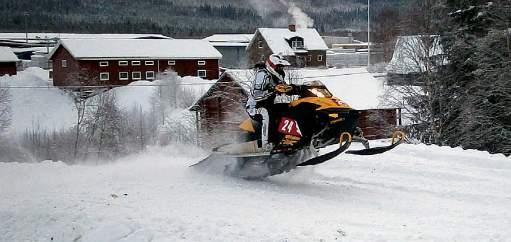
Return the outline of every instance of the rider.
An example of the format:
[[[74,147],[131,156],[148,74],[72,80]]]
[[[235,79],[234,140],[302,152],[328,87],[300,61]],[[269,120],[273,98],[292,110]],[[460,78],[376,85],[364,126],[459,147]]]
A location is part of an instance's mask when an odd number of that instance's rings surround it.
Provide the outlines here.
[[[275,111],[275,98],[278,93],[284,93],[291,89],[291,86],[287,85],[285,81],[285,75],[284,68],[291,64],[280,55],[272,54],[266,62],[264,66],[256,66],[257,70],[253,80],[249,97],[246,106],[247,111],[252,119],[261,119],[261,147],[265,150],[271,150],[272,148],[271,142],[269,142],[269,135],[268,131],[271,124],[270,119],[273,115]]]

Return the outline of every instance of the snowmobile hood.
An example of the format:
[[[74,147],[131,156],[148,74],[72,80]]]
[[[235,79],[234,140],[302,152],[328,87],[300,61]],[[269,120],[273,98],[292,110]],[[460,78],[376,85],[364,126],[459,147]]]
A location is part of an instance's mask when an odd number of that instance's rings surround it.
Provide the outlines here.
[[[290,107],[295,107],[303,103],[310,103],[319,106],[316,110],[337,109],[351,109],[351,108],[348,104],[337,98],[312,97],[308,97],[304,98],[301,98],[297,100],[290,103]]]

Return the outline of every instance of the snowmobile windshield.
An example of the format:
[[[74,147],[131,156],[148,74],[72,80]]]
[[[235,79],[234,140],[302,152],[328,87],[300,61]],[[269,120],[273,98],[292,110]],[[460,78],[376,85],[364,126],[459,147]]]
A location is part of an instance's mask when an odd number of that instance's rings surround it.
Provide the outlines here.
[[[306,88],[307,92],[306,96],[318,97],[325,98],[329,98],[333,97],[333,96],[324,84],[320,81],[308,81],[310,82],[306,82],[302,85]]]
[[[312,97],[320,97],[329,98],[333,97],[332,93],[330,93],[324,84],[320,81],[309,81],[311,82],[307,82],[303,83],[303,85],[307,91],[305,95],[305,96]]]
[[[324,98],[331,98],[333,96],[324,86],[322,87],[308,87],[308,91],[314,96]]]

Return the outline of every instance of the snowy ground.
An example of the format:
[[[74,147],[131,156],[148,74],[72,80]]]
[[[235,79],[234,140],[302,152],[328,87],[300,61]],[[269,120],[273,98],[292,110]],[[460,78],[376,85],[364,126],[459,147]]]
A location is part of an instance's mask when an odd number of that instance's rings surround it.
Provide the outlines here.
[[[511,160],[501,155],[491,155],[481,152],[421,145],[403,145],[381,156],[365,157],[345,155],[315,168],[305,168],[292,173],[260,181],[247,181],[219,175],[201,173],[188,166],[206,155],[203,151],[188,147],[176,146],[155,149],[111,164],[68,165],[48,162],[34,164],[0,163],[0,241],[244,241],[509,241],[511,234]]]

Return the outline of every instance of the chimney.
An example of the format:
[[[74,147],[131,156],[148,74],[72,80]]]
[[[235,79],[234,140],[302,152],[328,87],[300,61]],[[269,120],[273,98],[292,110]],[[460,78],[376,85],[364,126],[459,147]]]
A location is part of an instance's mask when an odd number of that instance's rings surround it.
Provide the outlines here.
[[[294,24],[289,24],[289,26],[288,27],[291,32],[296,32],[296,25]]]

